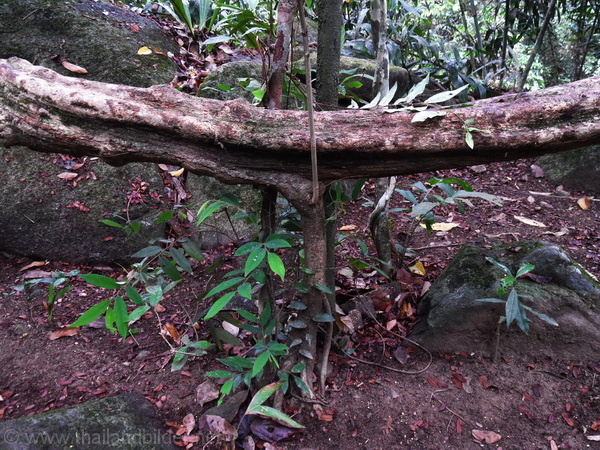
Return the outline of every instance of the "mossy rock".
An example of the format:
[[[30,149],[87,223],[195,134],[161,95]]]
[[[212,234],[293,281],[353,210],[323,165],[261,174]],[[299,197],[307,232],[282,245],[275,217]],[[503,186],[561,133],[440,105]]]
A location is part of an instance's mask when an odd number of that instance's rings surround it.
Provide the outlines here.
[[[600,350],[600,284],[581,266],[570,258],[567,253],[556,245],[541,241],[524,241],[509,244],[498,243],[488,246],[472,243],[466,244],[442,273],[422,299],[417,312],[424,319],[414,328],[412,337],[431,349],[441,351],[461,351],[491,353],[496,342],[496,332],[500,329],[501,345],[525,353],[540,347],[548,354],[566,357],[587,357]],[[482,302],[478,299],[499,297],[500,280],[505,276],[501,269],[487,261],[487,256],[507,266],[514,274],[524,262],[536,266],[532,273],[536,281],[528,278],[518,279],[515,286],[522,303],[558,322],[558,327],[553,326],[528,313],[531,320],[529,335],[525,335],[514,323],[509,330],[504,323],[498,327],[499,319],[504,313],[504,304]],[[500,298],[506,300],[506,294]]]
[[[253,61],[234,61],[222,65],[217,68],[208,75],[198,91],[198,96],[218,100],[231,100],[239,98],[243,98],[250,102],[254,102],[254,97],[253,93],[247,90],[242,84],[245,80],[255,80],[262,84],[263,74],[262,63]]]
[[[560,153],[555,154],[545,155],[538,159],[537,163],[544,171],[546,178],[569,189],[579,190],[585,193],[600,195],[600,145],[596,145]]]
[[[127,393],[116,396],[88,402],[68,408],[61,408],[0,423],[0,450],[46,450],[61,449],[100,450],[109,449],[132,450],[165,450],[177,448],[172,444],[173,436],[160,427],[160,422],[148,402],[141,394]]]

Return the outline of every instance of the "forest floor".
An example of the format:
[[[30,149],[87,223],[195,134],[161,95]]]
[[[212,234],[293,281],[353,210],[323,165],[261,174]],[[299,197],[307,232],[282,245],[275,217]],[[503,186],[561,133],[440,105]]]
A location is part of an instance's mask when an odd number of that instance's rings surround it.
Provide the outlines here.
[[[291,403],[286,411],[307,429],[269,448],[310,449],[324,448],[389,449],[473,449],[477,448],[530,449],[578,449],[600,447],[600,354],[595,361],[553,360],[546,355],[543,342],[532,342],[530,347],[517,354],[500,349],[500,357],[493,362],[489,355],[464,353],[461,348],[449,354],[434,354],[430,367],[426,355],[415,350],[403,366],[392,356],[400,340],[380,324],[370,323],[352,337],[359,357],[409,371],[426,370],[414,375],[401,374],[348,359],[335,349],[331,357],[332,368],[325,395],[329,402],[321,414]],[[166,336],[159,333],[158,315],[163,326],[168,323],[183,333],[193,316],[207,306],[196,298],[207,289],[203,268],[218,256],[231,262],[234,246],[227,246],[208,253],[206,263],[196,266],[195,277],[189,277],[163,300],[154,314],[145,315],[136,325],[140,333],[124,341],[104,328],[83,327],[74,335],[55,339],[52,333],[73,322],[83,311],[106,297],[106,292],[76,280],[74,289],[55,305],[53,322],[48,323],[43,294],[29,296],[13,289],[31,276],[31,270],[93,272],[117,278],[125,276],[123,269],[107,267],[83,267],[55,261],[23,270],[32,260],[0,254],[0,419],[10,419],[128,391],[139,391],[154,404],[166,428],[175,434],[189,413],[197,419],[214,401],[202,406],[197,402],[196,388],[206,380],[205,373],[221,367],[215,358],[226,356],[226,350],[212,350],[204,357],[191,359],[180,372],[170,372],[172,353]],[[600,278],[600,203],[590,198],[587,211],[576,202],[587,193],[562,191],[542,178],[531,168],[532,160],[487,165],[478,170],[466,169],[416,175],[398,179],[399,187],[434,176],[459,177],[472,184],[475,190],[503,197],[502,208],[479,201],[463,215],[446,216],[444,220],[459,224],[455,229],[428,234],[418,230],[409,246],[416,250],[405,258],[408,266],[420,261],[427,272],[424,276],[411,273],[404,309],[395,305],[378,307],[378,321],[387,325],[397,319],[393,332],[404,333],[416,319],[414,313],[421,291],[438,276],[463,243],[476,238],[483,242],[496,239],[512,242],[524,239],[543,239],[560,245],[592,274]],[[337,226],[368,237],[368,210],[360,200],[346,207]],[[374,273],[359,272],[351,288],[343,276],[338,277],[339,297],[371,290],[385,282]],[[347,239],[339,246],[337,262],[339,269],[347,266],[348,257],[361,255],[355,240]],[[209,440],[195,428],[187,438],[177,437],[180,447],[184,439],[194,448],[200,448]],[[394,214],[394,238],[403,243],[407,223],[402,213]],[[546,227],[527,224],[514,216],[539,221]],[[200,327],[198,334],[206,337],[207,329]],[[408,206],[398,198],[395,206]]]

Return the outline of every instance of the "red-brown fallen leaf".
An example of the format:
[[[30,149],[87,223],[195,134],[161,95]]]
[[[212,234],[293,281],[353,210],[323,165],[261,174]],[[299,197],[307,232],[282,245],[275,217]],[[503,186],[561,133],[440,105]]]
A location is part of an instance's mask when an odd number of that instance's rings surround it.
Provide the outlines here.
[[[48,338],[51,340],[55,340],[64,337],[70,337],[78,334],[80,329],[79,327],[65,327],[67,328],[62,328],[53,332],[49,334]]]
[[[384,434],[390,434],[393,430],[393,425],[392,427],[393,422],[393,418],[390,416],[387,418],[382,430]]]
[[[83,202],[75,201],[65,205],[65,207],[70,208],[78,209],[79,211],[86,212],[90,212],[90,208],[87,207]]]
[[[45,265],[49,262],[47,261],[34,261],[26,265],[19,269],[20,272],[24,271],[33,267],[40,267]]]
[[[460,389],[464,388],[463,387],[463,383],[466,383],[466,379],[460,373],[456,372],[452,374],[451,380],[456,387]]]
[[[0,419],[3,419],[6,411],[7,409],[7,407],[4,407],[0,409]]]
[[[323,411],[317,410],[317,415],[318,419],[322,421],[329,422],[333,421],[334,416],[334,412],[329,409],[327,409]]]
[[[567,402],[565,406],[565,410],[568,412],[573,411],[574,407],[572,403],[571,402]]]
[[[192,443],[196,443],[200,441],[200,436],[194,435],[192,436],[183,436],[182,438],[182,442],[187,445],[188,444]]]
[[[3,401],[8,399],[13,395],[14,391],[10,390],[5,390],[7,391],[3,391],[0,395],[1,400],[0,401]]]
[[[533,396],[526,392],[523,392],[522,397],[523,399],[531,402],[535,400],[534,399]]]
[[[166,337],[170,337],[175,343],[179,343],[181,338],[180,334],[174,325],[170,323],[166,323],[161,329],[161,334]]]
[[[456,422],[456,431],[458,434],[462,434],[463,428],[462,429],[463,423],[462,421],[459,417]]]
[[[600,430],[600,420],[596,420],[598,421],[594,421],[592,425],[589,427],[593,430],[596,431]]]
[[[31,404],[27,406],[24,409],[24,411],[28,411],[35,408],[36,405],[35,404]]]
[[[493,444],[501,440],[501,435],[492,431],[482,430],[473,429],[471,433],[474,438],[479,442],[489,444]]]
[[[558,446],[554,440],[552,439],[549,441],[550,445],[550,449],[553,450],[558,450]]]
[[[519,412],[526,416],[527,418],[531,420],[532,419],[532,415],[528,410],[524,403],[520,403],[518,407]]]
[[[63,60],[61,63],[65,69],[69,70],[71,72],[81,74],[85,74],[89,72],[84,68],[80,66],[71,63],[67,61]]]
[[[567,412],[563,412],[562,415],[562,416],[565,421],[569,426],[574,427],[575,425],[574,421],[573,420]]]
[[[586,196],[584,196],[577,200],[577,203],[580,208],[584,210],[588,210],[591,208],[592,204],[592,197]]]

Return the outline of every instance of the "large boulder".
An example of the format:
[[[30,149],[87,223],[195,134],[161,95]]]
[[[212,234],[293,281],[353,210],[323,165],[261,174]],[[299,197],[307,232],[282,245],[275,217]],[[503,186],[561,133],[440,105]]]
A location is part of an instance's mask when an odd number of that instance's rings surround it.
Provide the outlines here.
[[[68,449],[104,449],[139,450],[146,449],[165,450],[177,448],[173,444],[173,436],[161,428],[160,421],[146,399],[141,394],[127,393],[116,396],[88,402],[68,408],[61,408],[0,423],[0,450],[13,450]]]
[[[545,155],[538,159],[537,163],[544,171],[546,178],[569,189],[579,190],[591,194],[600,195],[600,145],[596,145],[556,154]]]
[[[422,299],[418,311],[423,320],[414,329],[411,337],[433,350],[480,352],[488,355],[494,353],[499,329],[500,350],[510,348],[521,353],[537,351],[547,355],[568,358],[595,358],[600,350],[600,286],[596,280],[560,248],[555,245],[539,241],[524,241],[510,244],[498,243],[491,246],[486,246],[469,243],[463,247]],[[516,289],[523,304],[557,321],[558,327],[550,325],[529,312],[527,316],[531,320],[529,334],[525,335],[513,322],[509,330],[504,323],[498,327],[499,317],[504,314],[505,305],[477,301],[483,298],[498,298],[499,281],[506,275],[498,267],[487,261],[487,256],[507,266],[515,274],[522,264],[529,263],[535,266],[532,278],[517,279]]]
[[[143,181],[147,192],[162,194],[163,184],[153,164],[131,164],[123,168],[113,168],[101,162],[88,159],[81,169],[72,170],[71,166],[77,162],[66,160],[57,155],[40,155],[27,149],[0,147],[0,176],[4,181],[0,189],[0,249],[23,255],[58,260],[96,262],[122,262],[146,244],[149,237],[160,237],[164,227],[151,226],[141,235],[127,235],[98,222],[105,217],[120,222],[113,214],[151,224],[157,205],[149,196],[144,203],[131,202],[131,194]],[[175,67],[169,59],[159,55],[139,56],[137,50],[144,45],[164,51],[177,52],[177,48],[156,23],[110,1],[78,0],[53,1],[43,0],[11,0],[0,4],[0,58],[17,56],[67,75],[91,80],[145,87],[167,83],[172,79]],[[87,74],[74,73],[61,65],[62,60],[86,68]],[[56,176],[63,172],[71,172],[78,176],[77,186]]]

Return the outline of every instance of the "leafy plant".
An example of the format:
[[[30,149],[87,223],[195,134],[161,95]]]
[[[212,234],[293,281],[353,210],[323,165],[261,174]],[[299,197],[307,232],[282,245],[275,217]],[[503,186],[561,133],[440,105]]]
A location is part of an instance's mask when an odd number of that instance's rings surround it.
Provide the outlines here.
[[[477,299],[481,302],[496,303],[505,304],[505,315],[500,317],[500,322],[505,321],[508,329],[514,321],[518,326],[526,335],[528,333],[530,320],[527,316],[527,312],[531,313],[547,323],[554,326],[559,326],[555,320],[544,314],[536,311],[521,302],[518,291],[515,286],[518,279],[534,270],[535,266],[528,263],[523,263],[515,274],[505,265],[487,256],[486,260],[501,269],[505,276],[500,279],[500,284],[497,292],[499,296],[504,296],[508,290],[509,292],[506,300],[498,298],[489,298]]]

